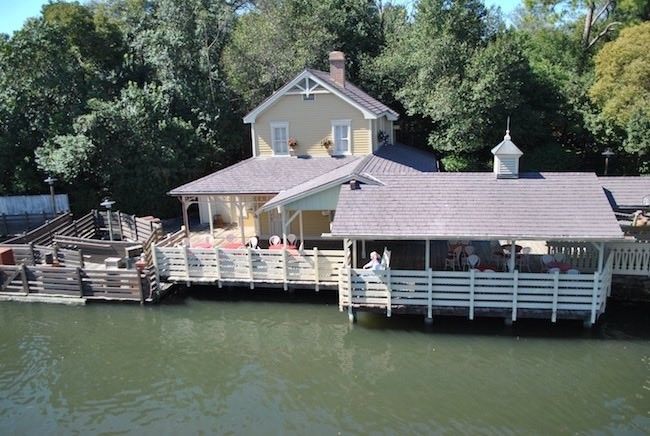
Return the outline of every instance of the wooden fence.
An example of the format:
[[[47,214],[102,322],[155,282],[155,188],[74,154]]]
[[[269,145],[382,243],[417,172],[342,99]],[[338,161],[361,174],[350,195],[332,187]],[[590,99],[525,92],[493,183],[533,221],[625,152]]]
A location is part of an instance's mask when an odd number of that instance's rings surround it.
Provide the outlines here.
[[[149,270],[141,274],[136,270],[115,269],[111,270],[85,270],[79,267],[28,266],[24,264],[6,266],[0,264],[0,293],[27,296],[36,294],[46,296],[76,297],[91,299],[138,301],[142,303],[152,297],[152,292],[157,288],[157,284],[151,281],[152,276]]]
[[[161,224],[155,220],[138,217],[134,215],[129,215],[119,211],[110,212],[110,222],[111,230],[123,240],[138,241],[145,241],[151,237],[151,235],[155,233],[161,236],[162,230]],[[109,230],[109,211],[93,211],[97,225],[99,229],[108,232]]]
[[[42,246],[31,243],[29,244],[14,244],[8,245],[4,244],[0,244],[1,248],[11,248],[13,253],[16,264],[24,263],[29,265],[45,264],[46,256],[51,255],[53,260],[56,259],[60,266],[84,267],[83,256],[81,250],[71,250],[59,247],[55,244],[51,246]]]
[[[310,250],[226,249],[205,249],[182,247],[160,247],[154,244],[153,255],[153,262],[161,279],[173,282],[217,283],[220,287],[222,282],[239,283],[248,283],[252,289],[255,283],[270,284],[282,284],[286,290],[289,285],[314,286],[317,291],[321,286],[334,287],[338,282],[339,270],[343,263],[345,253],[341,250],[320,250],[316,248]]]
[[[612,274],[619,275],[650,276],[650,242],[626,241],[619,242],[606,243],[606,251],[612,254]],[[596,271],[598,262],[598,253],[595,247],[591,243],[557,242],[548,242],[549,253],[553,253],[562,252],[566,257],[566,261],[570,263],[581,271]]]
[[[20,214],[0,214],[0,236],[11,235],[16,235],[20,233],[26,232],[34,228],[43,224],[47,221],[55,218],[57,216],[53,213],[42,212],[40,213],[28,213],[27,212]]]
[[[347,307],[349,311],[356,309],[384,308],[389,317],[394,308],[424,310],[430,319],[434,310],[440,308],[459,308],[467,311],[469,318],[473,319],[476,310],[486,310],[507,314],[515,321],[521,311],[547,311],[552,322],[571,312],[586,318],[593,324],[604,310],[607,294],[611,285],[612,257],[610,256],[602,273],[570,275],[557,273],[483,272],[472,270],[463,272],[423,270],[384,270],[342,269],[339,284],[339,305],[341,310]]]

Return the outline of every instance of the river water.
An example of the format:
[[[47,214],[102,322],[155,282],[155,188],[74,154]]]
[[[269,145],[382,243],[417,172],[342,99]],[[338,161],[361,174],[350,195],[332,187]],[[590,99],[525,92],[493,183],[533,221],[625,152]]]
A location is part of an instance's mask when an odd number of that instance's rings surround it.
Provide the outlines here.
[[[604,324],[593,333],[574,323],[526,322],[509,329],[498,320],[470,321],[444,318],[427,330],[420,317],[395,317],[389,320],[379,315],[361,315],[358,323],[350,327],[346,314],[339,313],[334,299],[253,291],[245,298],[205,298],[213,289],[157,306],[95,304],[84,307],[11,303],[0,303],[0,434],[132,433],[157,435],[207,433],[234,434],[520,434],[647,434],[650,430],[650,308],[612,307]]]

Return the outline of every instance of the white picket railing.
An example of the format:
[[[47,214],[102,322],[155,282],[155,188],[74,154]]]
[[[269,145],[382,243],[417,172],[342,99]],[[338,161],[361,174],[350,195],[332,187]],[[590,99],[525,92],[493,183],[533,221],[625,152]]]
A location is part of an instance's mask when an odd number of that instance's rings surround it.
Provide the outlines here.
[[[322,285],[334,285],[338,284],[339,271],[344,259],[344,250],[320,250],[316,248],[310,250],[228,249],[217,248],[213,249],[178,247],[156,247],[154,249],[154,263],[162,280],[175,282],[216,283],[220,286],[222,282],[249,282],[252,289],[255,283],[277,283],[284,284],[285,290],[289,284],[311,285],[317,289]]]
[[[548,310],[552,323],[565,311],[580,312],[593,323],[604,310],[606,297],[611,283],[611,256],[602,273],[568,275],[558,273],[482,272],[473,270],[464,272],[423,270],[384,270],[342,269],[339,284],[339,309],[385,308],[388,317],[395,307],[414,306],[426,307],[427,315],[431,319],[433,309],[447,307],[467,308],[470,320],[474,318],[475,309],[503,310],[516,320],[520,310]]]
[[[650,242],[622,241],[620,242],[612,242],[605,245],[607,251],[613,254],[612,273],[618,275],[650,276]],[[584,272],[589,271],[596,271],[598,262],[598,252],[592,244],[587,242],[580,243],[572,242],[557,242],[553,241],[548,243],[549,251],[552,254],[560,252],[564,254],[567,262],[571,263],[574,267]]]

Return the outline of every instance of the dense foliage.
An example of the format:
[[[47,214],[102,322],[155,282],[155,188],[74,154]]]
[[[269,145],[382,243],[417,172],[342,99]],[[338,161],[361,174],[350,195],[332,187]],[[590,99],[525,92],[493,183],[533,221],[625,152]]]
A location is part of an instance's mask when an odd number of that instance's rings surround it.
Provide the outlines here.
[[[488,169],[491,149],[502,137],[506,118],[511,116],[513,140],[526,152],[521,165],[530,170],[602,170],[601,151],[610,146],[617,154],[610,167],[613,172],[631,174],[650,172],[650,6],[646,0],[525,0],[514,16],[505,21],[498,10],[488,8],[479,0],[418,0],[410,10],[397,4],[368,0],[102,0],[86,3],[54,2],[44,6],[40,17],[28,20],[14,36],[0,35],[0,195],[43,192],[46,174],[56,175],[79,211],[95,206],[103,195],[111,195],[122,209],[138,213],[177,214],[177,205],[164,194],[173,187],[240,160],[249,153],[250,138],[241,117],[304,67],[327,68],[327,53],[334,49],[346,52],[350,79],[400,112],[398,140],[436,151],[448,171]]]

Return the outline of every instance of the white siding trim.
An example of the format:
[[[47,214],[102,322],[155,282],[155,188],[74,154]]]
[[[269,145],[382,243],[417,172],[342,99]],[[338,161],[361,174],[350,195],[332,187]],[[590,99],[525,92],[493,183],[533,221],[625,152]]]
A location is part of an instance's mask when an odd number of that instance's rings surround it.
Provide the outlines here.
[[[256,135],[255,130],[255,123],[251,123],[251,131],[252,151],[252,155],[253,157],[257,157],[259,153]]]

